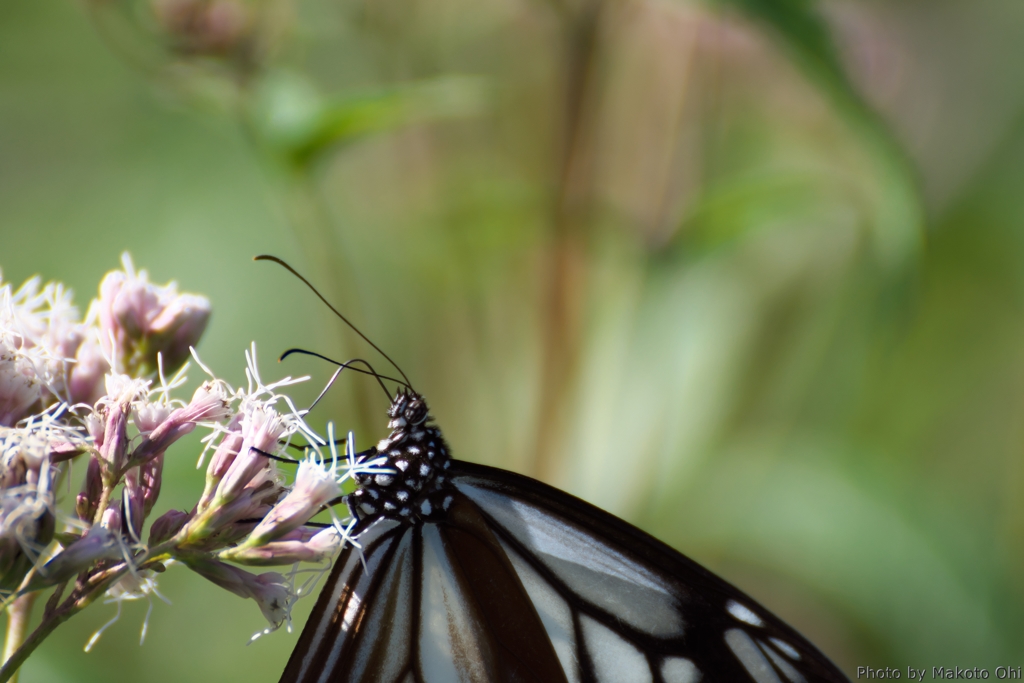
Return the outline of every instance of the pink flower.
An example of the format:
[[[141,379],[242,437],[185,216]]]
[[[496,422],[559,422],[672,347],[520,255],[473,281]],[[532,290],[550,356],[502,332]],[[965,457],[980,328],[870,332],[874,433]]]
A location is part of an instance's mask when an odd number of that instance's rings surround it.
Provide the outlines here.
[[[279,540],[254,547],[240,546],[236,548],[231,548],[220,553],[221,558],[242,564],[254,566],[288,565],[297,562],[321,562],[331,557],[341,545],[342,537],[334,528],[321,529],[310,537],[307,529],[298,529],[286,535]]]
[[[257,403],[243,418],[241,426],[243,442],[238,453],[228,468],[216,491],[215,501],[227,502],[234,499],[259,471],[267,467],[269,460],[266,456],[261,455],[259,451],[272,452],[278,448],[278,440],[286,431],[288,426],[284,419],[272,408]]]
[[[189,357],[189,347],[196,344],[204,331],[210,315],[209,301],[205,297],[189,294],[179,294],[175,283],[159,286],[149,282],[147,272],[143,270],[136,273],[129,256],[126,252],[122,257],[124,271],[113,271],[107,274],[100,286],[97,306],[100,328],[100,341],[108,357],[113,357],[123,370],[139,374],[147,374],[157,370],[157,353],[162,353],[165,371],[172,372]]]
[[[71,403],[84,403],[92,405],[103,395],[103,378],[110,370],[109,364],[103,355],[101,345],[96,338],[96,334],[93,330],[78,348],[75,357],[75,363],[71,364],[67,381],[67,389]]]
[[[315,515],[330,501],[340,496],[341,490],[332,472],[322,465],[310,459],[306,459],[299,464],[294,486],[284,499],[273,508],[254,530],[249,539],[244,545],[248,547],[261,545],[282,536],[304,524]]]
[[[137,412],[138,418],[135,423],[145,433],[144,428],[148,428],[148,434],[132,454],[132,463],[141,464],[161,454],[173,443],[194,430],[198,422],[217,421],[227,417],[230,413],[227,398],[210,383],[204,383],[195,392],[192,400],[187,406],[173,410],[162,419],[163,412],[156,409],[147,409],[143,412]]]
[[[279,627],[289,616],[290,608],[295,596],[287,587],[284,577],[276,573],[253,574],[219,561],[197,556],[185,556],[181,558],[189,568],[221,587],[243,598],[251,598],[257,602],[264,616],[274,628]]]

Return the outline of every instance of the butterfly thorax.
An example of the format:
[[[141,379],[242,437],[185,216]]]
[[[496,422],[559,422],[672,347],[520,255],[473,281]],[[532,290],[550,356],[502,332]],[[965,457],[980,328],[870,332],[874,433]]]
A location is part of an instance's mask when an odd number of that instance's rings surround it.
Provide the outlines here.
[[[364,523],[383,517],[413,524],[441,517],[452,503],[452,497],[446,471],[451,465],[448,447],[439,429],[434,425],[425,401],[420,395],[410,391],[402,391],[395,396],[388,411],[390,434],[377,444],[375,451],[366,456],[369,461],[382,456],[386,459],[375,468],[379,472],[357,475],[358,487],[348,499],[350,510]]]

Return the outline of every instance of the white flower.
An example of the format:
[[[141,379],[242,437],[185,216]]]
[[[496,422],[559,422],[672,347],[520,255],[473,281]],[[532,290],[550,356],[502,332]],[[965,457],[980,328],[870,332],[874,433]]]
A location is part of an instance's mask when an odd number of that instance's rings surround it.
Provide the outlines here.
[[[310,457],[300,462],[293,487],[283,500],[272,509],[253,531],[244,546],[249,547],[260,545],[282,536],[304,524],[315,515],[330,501],[340,496],[341,490],[333,470],[325,467],[323,463]]]

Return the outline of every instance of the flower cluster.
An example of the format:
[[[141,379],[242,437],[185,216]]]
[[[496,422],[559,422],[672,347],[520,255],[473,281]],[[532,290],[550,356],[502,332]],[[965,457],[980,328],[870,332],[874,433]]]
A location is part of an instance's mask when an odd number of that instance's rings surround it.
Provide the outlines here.
[[[340,497],[344,480],[375,469],[377,462],[356,462],[350,434],[345,458],[338,457],[332,430],[328,442],[311,431],[282,389],[306,377],[265,384],[257,369],[255,345],[246,353],[248,386],[236,390],[200,363],[193,348],[206,325],[210,311],[207,299],[150,283],[144,271],[135,272],[126,254],[123,269],[106,275],[84,321],[79,320],[64,287],[32,280],[16,291],[0,287],[0,571],[0,594],[8,607],[37,590],[57,586],[38,629],[52,628],[103,595],[114,602],[157,594],[155,577],[171,563],[180,563],[219,586],[257,603],[273,629],[286,622],[297,591],[280,573],[253,573],[236,565],[257,567],[325,561],[339,548],[349,528],[332,513],[333,525],[314,526],[308,522]],[[192,510],[171,510],[151,520],[161,489],[164,462],[170,446],[199,427],[209,431],[200,464],[208,454],[204,488]],[[85,461],[85,478],[70,515],[57,510],[53,492],[74,459]],[[187,401],[172,397],[183,386],[190,353],[209,377]],[[0,681],[29,654],[20,650],[0,671]],[[278,469],[280,459],[297,465],[292,485]],[[306,455],[298,461],[287,454],[298,436]],[[23,650],[39,643],[30,638]]]

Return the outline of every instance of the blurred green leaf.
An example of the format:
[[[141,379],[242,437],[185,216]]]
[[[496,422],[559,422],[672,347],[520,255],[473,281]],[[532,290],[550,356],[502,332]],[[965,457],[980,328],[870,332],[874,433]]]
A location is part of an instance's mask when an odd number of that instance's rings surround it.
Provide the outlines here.
[[[827,24],[816,10],[816,2],[812,0],[715,0],[717,4],[735,7],[743,13],[768,26],[783,44],[795,61],[830,101],[858,136],[874,161],[877,184],[881,190],[874,228],[874,246],[883,266],[895,267],[918,255],[924,236],[924,220],[916,174],[906,154],[886,123],[865,99],[852,82],[843,64]]]
[[[486,101],[485,82],[480,78],[464,76],[450,76],[382,88],[330,98],[323,97],[309,81],[294,73],[279,73],[267,78],[258,94],[253,122],[260,139],[290,164],[299,167],[307,166],[326,152],[367,136],[422,122],[475,116],[484,110]]]

